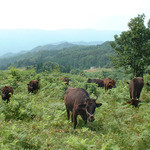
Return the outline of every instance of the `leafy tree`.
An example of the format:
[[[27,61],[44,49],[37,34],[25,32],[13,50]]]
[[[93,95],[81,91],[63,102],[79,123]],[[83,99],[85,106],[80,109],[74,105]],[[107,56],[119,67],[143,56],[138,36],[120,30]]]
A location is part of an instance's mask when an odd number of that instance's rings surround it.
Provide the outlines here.
[[[149,43],[150,37],[150,29],[145,26],[144,23],[145,16],[143,13],[142,15],[138,15],[138,17],[136,17],[130,20],[130,21],[128,24],[129,30],[121,33],[120,36],[116,35],[114,36],[115,40],[115,42],[111,42],[111,46],[115,49],[115,56],[111,58],[116,67],[121,67],[122,65],[125,69],[126,70],[130,70],[133,74],[135,76],[143,76],[144,73],[146,68],[149,64],[150,58],[150,41]]]
[[[150,18],[148,22],[148,26],[150,29]]]

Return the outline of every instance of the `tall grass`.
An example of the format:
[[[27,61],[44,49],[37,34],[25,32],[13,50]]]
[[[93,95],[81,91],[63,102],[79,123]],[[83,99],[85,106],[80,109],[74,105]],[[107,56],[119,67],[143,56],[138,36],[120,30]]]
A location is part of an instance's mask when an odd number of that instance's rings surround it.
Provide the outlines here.
[[[150,92],[148,87],[144,86],[141,96],[142,101],[139,108],[134,108],[130,105],[126,104],[127,100],[129,100],[129,88],[125,81],[130,80],[130,77],[123,77],[121,80],[121,75],[114,72],[107,75],[110,76],[114,73],[117,80],[116,85],[117,87],[111,91],[105,92],[104,88],[98,88],[97,85],[87,83],[87,78],[97,78],[102,77],[101,72],[93,73],[89,72],[81,75],[64,74],[55,72],[56,73],[50,74],[46,73],[36,74],[34,70],[26,70],[20,71],[16,69],[11,69],[4,71],[0,71],[0,87],[7,85],[11,85],[14,89],[14,95],[12,95],[9,103],[7,104],[2,99],[0,102],[0,149],[19,149],[17,150],[25,149],[46,150],[50,149],[75,150],[73,149],[85,150],[89,149],[93,150],[112,150],[110,149],[119,150],[139,150],[150,149],[150,108]],[[70,86],[84,88],[89,92],[90,96],[94,98],[96,93],[99,96],[96,102],[101,102],[103,105],[95,110],[95,116],[96,120],[93,122],[85,125],[80,116],[78,118],[77,130],[73,130],[73,123],[67,120],[67,115],[63,99],[64,94],[68,86],[63,83],[58,78],[62,76],[66,76],[71,79]],[[38,78],[40,81],[40,89],[36,94],[28,93],[26,84],[31,80]],[[143,78],[147,82],[150,80],[148,75]]]

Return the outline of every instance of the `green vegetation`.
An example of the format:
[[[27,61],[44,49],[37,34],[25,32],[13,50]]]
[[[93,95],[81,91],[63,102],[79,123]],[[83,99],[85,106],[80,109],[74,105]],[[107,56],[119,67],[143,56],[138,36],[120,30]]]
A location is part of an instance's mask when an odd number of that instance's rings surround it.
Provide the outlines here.
[[[67,48],[53,50],[55,49],[42,49],[39,47],[34,51],[13,57],[0,59],[0,69],[8,69],[0,71],[0,89],[7,85],[13,87],[14,91],[14,95],[12,95],[8,104],[1,99],[0,104],[0,149],[9,150],[15,149],[20,150],[24,149],[41,150],[55,149],[68,150],[100,150],[141,150],[150,149],[150,108],[150,88],[145,84],[141,94],[141,103],[139,104],[139,108],[134,108],[126,102],[129,100],[129,86],[126,82],[131,80],[136,75],[144,75],[144,83],[150,82],[150,68],[147,62],[149,59],[149,29],[145,27],[143,23],[144,19],[144,15],[140,15],[136,18],[131,20],[129,24],[130,30],[121,34],[120,37],[115,36],[115,42],[112,43],[113,48],[115,48],[115,54],[117,61],[113,61],[120,66],[125,66],[125,73],[123,68],[113,69],[109,57],[114,55],[114,51],[108,42],[95,46],[74,46]],[[96,120],[93,122],[85,125],[80,116],[78,118],[77,130],[73,130],[73,123],[67,120],[67,115],[63,99],[64,99],[65,90],[70,86],[77,88],[83,88],[87,90],[91,98],[95,98],[95,95],[98,95],[97,102],[101,102],[102,106],[96,109],[95,116]],[[88,78],[96,78],[98,79],[111,78],[116,80],[116,88],[110,90],[105,92],[104,88],[98,88],[96,84],[92,83],[87,83]],[[27,88],[27,83],[34,79],[38,79],[40,83],[40,89],[36,94],[28,93]],[[60,77],[67,77],[71,80],[69,86],[61,82]],[[83,69],[88,69],[93,66],[100,69],[87,70],[83,71]],[[23,69],[17,69],[14,67],[10,67],[12,64],[17,67]],[[105,66],[105,70],[101,68]]]
[[[129,100],[129,88],[125,81],[130,80],[130,76],[126,75],[119,70],[113,69],[103,69],[96,72],[83,72],[68,74],[61,73],[56,70],[50,73],[44,72],[36,74],[35,70],[26,70],[20,71],[19,69],[11,68],[8,70],[0,71],[0,76],[1,80],[0,84],[1,88],[8,84],[14,88],[14,92],[8,104],[1,99],[0,104],[0,149],[5,149],[9,150],[16,149],[26,149],[39,150],[54,149],[71,150],[78,149],[82,150],[91,149],[98,150],[100,149],[105,150],[112,149],[119,150],[125,149],[127,150],[150,149],[150,116],[149,118],[150,110],[150,93],[148,87],[145,86],[142,92],[141,97],[142,101],[140,105],[139,109],[126,104],[126,101]],[[58,79],[63,76],[69,77],[71,79],[70,86],[83,88],[87,90],[92,98],[96,96],[92,93],[97,93],[99,96],[97,102],[101,102],[103,105],[99,108],[96,109],[95,116],[96,120],[94,122],[86,124],[86,126],[79,116],[78,121],[77,129],[74,131],[72,122],[67,120],[67,116],[63,99],[64,93],[68,86],[64,84]],[[110,90],[112,91],[105,92],[103,88],[98,88],[96,84],[91,84],[87,83],[87,78],[103,78],[105,77],[110,77],[116,79],[117,88]],[[40,90],[35,94],[28,94],[26,85],[29,81],[38,78],[40,81]],[[150,76],[148,75],[144,77],[145,82],[150,81]]]
[[[145,15],[143,14],[141,15],[139,15],[133,19],[132,18],[128,24],[129,30],[121,33],[119,38],[117,35],[114,36],[115,40],[115,42],[111,42],[111,46],[115,49],[115,57],[112,58],[113,61],[116,67],[122,67],[122,65],[125,69],[126,70],[130,70],[133,74],[135,77],[141,76],[143,77],[144,72],[145,74],[146,69],[149,65],[150,57],[150,28],[146,27],[144,24]]]
[[[109,57],[113,55],[113,50],[110,45],[109,42],[106,42],[101,45],[93,46],[74,46],[67,48],[60,49],[54,50],[50,49],[50,51],[48,47],[43,47],[43,51],[41,47],[39,51],[31,51],[27,53],[13,57],[0,59],[0,69],[6,69],[13,64],[17,67],[32,67],[37,68],[38,72],[45,69],[45,63],[50,62],[50,63],[59,66],[62,72],[68,72],[73,69],[88,69],[93,66],[96,67],[108,67],[112,66]],[[64,45],[67,47],[67,43]],[[68,46],[70,46],[69,42]]]

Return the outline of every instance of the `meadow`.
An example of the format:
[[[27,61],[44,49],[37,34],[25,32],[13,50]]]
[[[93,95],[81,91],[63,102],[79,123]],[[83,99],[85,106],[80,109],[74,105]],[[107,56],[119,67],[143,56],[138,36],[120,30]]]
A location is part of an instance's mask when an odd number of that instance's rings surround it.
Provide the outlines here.
[[[114,70],[99,70],[98,72],[86,71],[87,72],[82,71],[76,74],[67,73],[67,74],[54,71],[50,73],[46,72],[36,74],[35,70],[20,70],[15,68],[10,68],[10,70],[0,71],[0,89],[6,85],[11,85],[14,89],[14,95],[12,95],[8,104],[1,99],[0,104],[0,149],[5,150],[20,150],[24,149],[41,150],[108,150],[145,150],[150,149],[150,88],[145,85],[140,96],[142,101],[139,105],[139,109],[125,103],[130,100],[129,93],[129,86],[125,81],[131,81],[132,75],[125,75],[123,72]],[[102,107],[96,108],[95,115],[95,122],[84,124],[84,122],[79,115],[78,120],[77,129],[73,130],[73,122],[67,120],[67,115],[64,103],[64,95],[65,91],[70,86],[83,88],[87,90],[91,98],[95,98],[96,93],[98,96],[97,102],[102,103]],[[105,92],[104,88],[99,88],[95,83],[87,83],[87,78],[97,78],[102,79],[106,77],[110,77],[116,80],[116,88]],[[27,92],[27,83],[34,79],[40,79],[40,90],[35,94]],[[69,86],[62,83],[59,79],[59,77],[67,77],[71,79]],[[150,81],[150,75],[145,75],[144,78],[145,83]]]

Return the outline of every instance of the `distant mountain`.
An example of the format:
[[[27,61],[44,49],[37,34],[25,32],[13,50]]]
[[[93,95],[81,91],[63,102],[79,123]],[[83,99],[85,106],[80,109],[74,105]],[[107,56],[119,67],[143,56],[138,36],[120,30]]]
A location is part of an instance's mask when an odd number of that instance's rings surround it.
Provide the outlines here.
[[[81,69],[87,69],[93,66],[96,67],[106,67],[111,66],[109,57],[112,56],[114,51],[111,46],[109,42],[104,42],[103,44],[99,45],[90,46],[78,45],[74,45],[66,42],[55,46],[54,48],[54,45],[49,45],[38,47],[28,52],[26,52],[22,54],[21,53],[11,57],[7,58],[1,58],[0,61],[0,69],[6,69],[10,66],[14,64],[17,67],[37,66],[40,66],[50,62],[59,64],[65,68],[74,69],[78,68]]]
[[[0,58],[8,58],[13,57],[27,53],[29,51],[21,51],[17,53],[13,53],[9,52],[5,54],[0,56]]]
[[[90,45],[88,46],[93,45],[100,45],[105,42],[101,41],[96,41],[86,42],[82,41],[78,41],[76,42],[71,42],[74,44],[79,45],[83,45],[87,46]]]
[[[77,44],[73,42],[80,41],[88,42],[93,41],[110,41],[114,40],[114,36],[115,34],[119,34],[122,32],[120,31],[113,31],[109,30],[103,31],[87,29],[73,29],[59,30],[51,31],[47,30],[29,29],[22,29],[6,30],[8,29],[2,30],[1,28],[0,33],[0,56],[1,56],[7,53],[17,53],[23,50],[29,51],[30,50],[39,45],[45,45],[48,43],[57,43],[63,41],[67,41],[70,43],[75,44]],[[82,45],[84,45],[83,42]]]
[[[41,50],[59,50],[65,48],[67,48],[72,47],[77,45],[71,43],[65,42],[57,45],[52,44],[48,44],[43,46],[39,46],[32,49],[31,51],[33,52]]]

